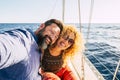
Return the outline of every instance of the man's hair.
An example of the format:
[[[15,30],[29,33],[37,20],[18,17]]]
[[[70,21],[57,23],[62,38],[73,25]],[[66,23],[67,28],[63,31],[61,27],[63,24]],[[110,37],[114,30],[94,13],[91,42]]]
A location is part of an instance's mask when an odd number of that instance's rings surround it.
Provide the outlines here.
[[[57,25],[60,29],[60,34],[62,32],[63,28],[63,23],[60,21],[56,19],[49,19],[51,20],[47,20],[45,23],[45,27],[51,25],[53,23]]]

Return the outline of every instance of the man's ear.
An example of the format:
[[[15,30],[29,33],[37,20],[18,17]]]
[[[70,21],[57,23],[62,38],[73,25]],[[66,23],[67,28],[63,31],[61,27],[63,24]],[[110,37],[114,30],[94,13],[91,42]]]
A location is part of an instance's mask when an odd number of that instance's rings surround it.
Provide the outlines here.
[[[41,30],[45,27],[45,24],[43,22],[35,32],[36,36],[40,31]]]
[[[44,25],[46,24],[42,23],[39,28],[40,31],[42,29],[46,26]]]

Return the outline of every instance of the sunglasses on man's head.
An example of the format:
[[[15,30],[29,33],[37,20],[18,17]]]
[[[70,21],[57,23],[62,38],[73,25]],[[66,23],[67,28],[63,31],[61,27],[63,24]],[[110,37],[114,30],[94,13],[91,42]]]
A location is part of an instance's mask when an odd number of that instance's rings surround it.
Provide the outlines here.
[[[68,40],[69,45],[70,44],[73,44],[74,42],[74,40],[70,38],[68,37],[70,36],[62,36],[63,39]]]

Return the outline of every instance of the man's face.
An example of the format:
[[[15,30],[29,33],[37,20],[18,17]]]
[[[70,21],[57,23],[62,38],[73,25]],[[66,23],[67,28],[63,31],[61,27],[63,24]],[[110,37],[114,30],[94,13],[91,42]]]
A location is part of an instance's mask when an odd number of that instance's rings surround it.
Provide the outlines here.
[[[56,39],[57,40],[60,33],[60,29],[57,25],[53,23],[53,24],[50,25],[46,27],[42,34],[44,38],[42,45],[42,47],[45,47],[46,49],[47,46],[52,44],[55,43]]]

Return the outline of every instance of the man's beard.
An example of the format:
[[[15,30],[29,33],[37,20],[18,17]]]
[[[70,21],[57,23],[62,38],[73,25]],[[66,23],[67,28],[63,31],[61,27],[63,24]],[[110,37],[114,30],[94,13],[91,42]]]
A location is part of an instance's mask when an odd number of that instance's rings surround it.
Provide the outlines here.
[[[45,41],[45,37],[41,44],[41,49],[45,49],[43,50],[47,49],[48,45]]]
[[[38,38],[38,44],[39,48],[44,49],[45,49],[49,46],[51,45],[52,41],[50,37],[46,35],[47,36],[39,35]],[[49,38],[50,39],[50,43],[48,45],[46,42],[46,38]]]

